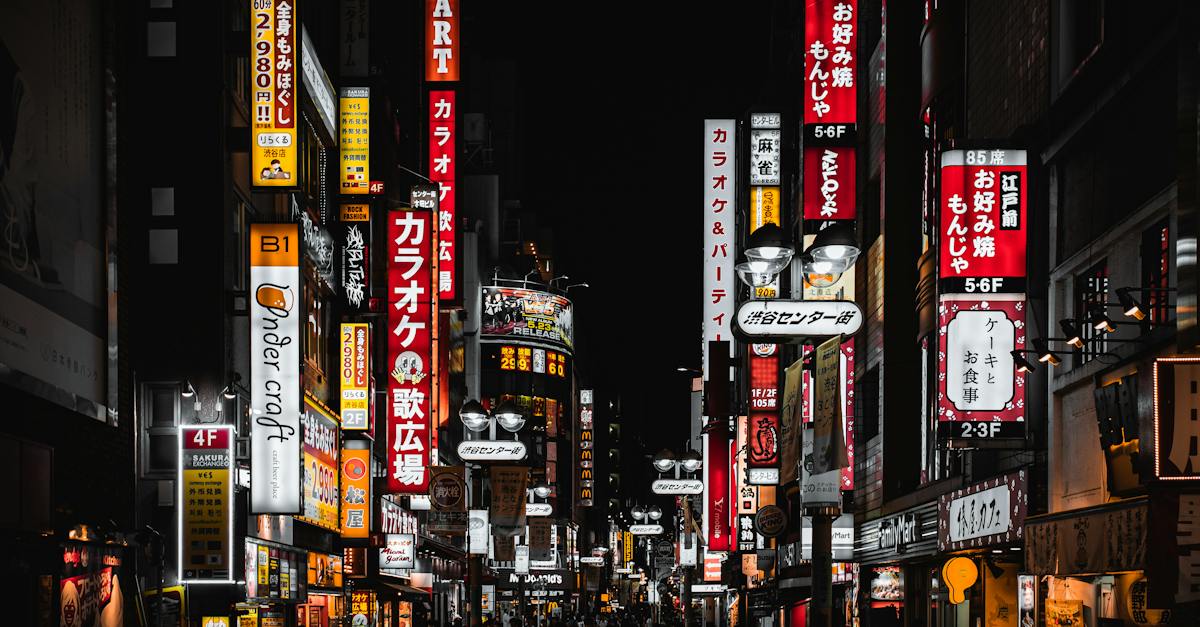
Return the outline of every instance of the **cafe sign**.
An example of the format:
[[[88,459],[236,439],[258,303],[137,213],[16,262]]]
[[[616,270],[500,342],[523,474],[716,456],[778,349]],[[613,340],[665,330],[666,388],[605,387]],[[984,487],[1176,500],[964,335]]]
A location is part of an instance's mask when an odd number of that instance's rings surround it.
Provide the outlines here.
[[[1022,469],[1014,473],[991,479],[965,488],[941,495],[939,500],[938,541],[939,550],[943,552],[985,547],[993,545],[1022,542],[1028,501],[1026,471]]]

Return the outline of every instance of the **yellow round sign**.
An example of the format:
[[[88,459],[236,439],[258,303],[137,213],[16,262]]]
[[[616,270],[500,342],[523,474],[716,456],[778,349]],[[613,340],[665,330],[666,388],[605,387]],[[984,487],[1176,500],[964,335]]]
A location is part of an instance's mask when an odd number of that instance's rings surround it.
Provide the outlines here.
[[[947,561],[942,569],[942,579],[949,591],[949,603],[954,604],[961,604],[965,599],[965,591],[975,584],[978,579],[979,572],[974,560],[964,557],[954,557]]]

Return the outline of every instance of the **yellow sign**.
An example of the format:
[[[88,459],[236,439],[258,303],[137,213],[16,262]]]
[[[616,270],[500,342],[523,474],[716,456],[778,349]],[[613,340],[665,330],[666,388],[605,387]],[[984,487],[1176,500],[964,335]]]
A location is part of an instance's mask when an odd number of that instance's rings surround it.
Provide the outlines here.
[[[238,627],[258,627],[258,612],[257,608],[247,608],[240,611],[245,613],[238,615]]]
[[[780,187],[751,187],[751,222],[750,229],[751,233],[766,224],[780,225]]]
[[[230,627],[229,618],[223,616],[219,617],[213,616],[203,616],[201,622],[201,627]]]
[[[299,185],[297,168],[299,104],[297,100],[299,32],[297,0],[251,0],[251,69],[252,73],[251,112],[251,181],[254,186],[273,187],[295,187]]]
[[[954,557],[947,561],[942,569],[942,577],[949,591],[949,602],[956,605],[962,603],[965,599],[965,591],[975,584],[978,578],[979,570],[973,559],[962,557]]]
[[[233,461],[233,427],[226,425],[189,425],[180,428],[180,460],[181,478],[179,508],[180,524],[183,540],[180,544],[181,579],[185,581],[232,581],[232,547],[230,541],[232,518],[232,496],[231,469]]]
[[[340,214],[339,219],[343,222],[370,222],[370,205],[361,203],[347,203],[340,206]]]
[[[368,323],[341,323],[340,328],[341,343],[340,366],[341,392],[340,413],[343,430],[369,430],[370,358],[370,349],[369,345],[370,331]]]
[[[622,536],[623,554],[623,562],[627,564],[633,561],[633,538],[632,533],[628,531],[624,531]]]
[[[340,96],[340,118],[339,123],[341,163],[340,176],[340,193],[345,194],[369,194],[370,179],[369,170],[369,126],[369,88],[359,87],[357,88],[342,88]]]

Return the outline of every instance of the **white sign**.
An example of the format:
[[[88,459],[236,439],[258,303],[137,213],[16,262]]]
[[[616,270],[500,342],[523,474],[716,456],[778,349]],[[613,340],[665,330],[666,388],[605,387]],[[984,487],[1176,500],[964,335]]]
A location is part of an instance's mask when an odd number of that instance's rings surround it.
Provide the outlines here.
[[[515,548],[515,573],[528,575],[530,566],[529,553],[529,545],[517,545]]]
[[[1015,369],[1011,352],[1015,348],[1016,326],[1002,310],[960,310],[946,326],[946,395],[957,410],[964,411],[1002,411],[1014,396]],[[953,306],[953,301],[947,301],[942,306]]]
[[[551,516],[553,512],[553,508],[551,504],[547,503],[526,503],[526,515],[530,517],[542,517]]]
[[[735,330],[750,341],[772,340],[778,342],[797,341],[807,338],[831,337],[840,334],[848,336],[857,332],[862,325],[863,315],[858,305],[850,301],[753,300],[744,303],[738,308],[734,320]]]
[[[693,584],[691,589],[693,594],[714,594],[723,593],[726,587],[722,584]]]
[[[414,494],[409,496],[409,511],[430,511],[432,508],[431,500],[427,494]]]
[[[1010,488],[1006,483],[995,487],[951,501],[949,508],[949,538],[952,543],[1007,532],[1011,524]]]
[[[299,262],[300,233],[297,225],[262,224],[251,227],[251,296],[249,300],[251,381],[251,512],[259,514],[301,514],[301,417],[300,342],[299,327],[303,312],[302,286]]]
[[[652,535],[661,534],[663,531],[663,527],[658,524],[636,524],[630,526],[630,533],[633,535]]]
[[[693,495],[702,494],[704,486],[702,481],[697,479],[657,479],[652,484],[652,490],[655,494],[666,495]]]
[[[410,569],[415,568],[415,534],[386,534],[385,546],[380,549],[380,560],[379,567],[389,569]]]
[[[473,555],[487,555],[488,551],[490,535],[489,514],[489,510],[483,509],[473,510],[469,510],[468,523],[468,529],[469,553]]]
[[[321,64],[315,49],[311,42],[306,28],[302,28],[301,55],[303,82],[328,130],[333,134],[336,142],[338,133],[337,114],[337,98],[331,82]]]
[[[840,469],[813,475],[808,472],[813,463],[813,428],[804,428],[803,433],[801,474],[802,500],[803,505],[841,505],[841,473]]]
[[[750,127],[753,129],[779,129],[781,126],[781,113],[755,113],[750,115]]]
[[[525,444],[519,441],[511,440],[473,440],[459,443],[457,447],[457,454],[462,461],[516,461],[525,459],[527,452]]]
[[[747,479],[749,485],[777,485],[779,482],[779,468],[747,468]]]
[[[853,559],[853,555],[855,535],[854,518],[852,514],[842,514],[835,519],[832,524],[832,541],[833,557],[835,561]],[[801,559],[812,560],[812,533],[811,518],[805,517],[802,522]]]
[[[603,557],[589,556],[579,557],[580,564],[584,565],[595,566],[603,566],[605,561]]]
[[[731,331],[731,325],[738,286],[734,270],[736,254],[735,243],[737,205],[736,132],[736,119],[707,119],[704,124],[703,189],[704,196],[703,219],[703,327],[702,360],[705,380],[709,380],[707,350],[709,341],[729,341],[731,358],[736,348]]]
[[[776,186],[780,185],[781,160],[780,162],[781,131],[777,129],[756,129],[750,131],[750,186]]]
[[[685,533],[680,535],[679,546],[679,562],[680,566],[696,566],[697,562],[697,557],[698,539],[694,533]]]

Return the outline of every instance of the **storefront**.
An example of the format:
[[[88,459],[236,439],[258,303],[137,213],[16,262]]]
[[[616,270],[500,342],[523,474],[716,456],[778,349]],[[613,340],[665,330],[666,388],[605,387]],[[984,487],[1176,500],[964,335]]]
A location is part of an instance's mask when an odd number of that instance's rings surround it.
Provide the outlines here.
[[[1175,498],[1140,497],[1092,507],[1030,518],[1026,523],[1025,544],[1025,572],[1035,577],[1022,581],[1021,612],[1034,615],[1037,623],[1076,627],[1097,627],[1103,624],[1156,624],[1169,616],[1178,587],[1177,531],[1188,533],[1194,524],[1190,516],[1185,529]]]
[[[930,625],[936,627],[970,627],[978,624],[1002,626],[1018,625],[1019,575],[1022,569],[1023,532],[1028,505],[1027,470],[1020,470],[941,495],[938,508],[938,547],[942,566],[955,557],[969,560],[971,564],[953,571],[948,582],[945,572],[939,572],[931,584]],[[962,591],[961,600],[951,593]]]
[[[811,594],[811,571],[812,533],[811,518],[805,516],[802,520],[800,541],[781,544],[777,549],[779,574],[778,599],[791,626],[803,626],[805,622],[797,622],[798,617],[804,617]],[[855,614],[858,586],[858,564],[854,562],[855,530],[853,514],[843,514],[834,520],[832,530],[833,563],[831,567],[833,615],[837,624],[843,617],[847,625],[852,624],[852,619]]]
[[[287,624],[287,615],[308,598],[308,552],[294,547],[259,539],[247,538],[245,542],[245,573],[246,603],[239,604],[238,611],[244,616],[255,616],[260,627],[282,627]]]
[[[297,627],[331,627],[342,624],[346,614],[343,592],[343,557],[310,551],[308,555],[308,566],[307,571],[308,593],[306,601],[298,606],[297,619]]]
[[[857,534],[855,556],[859,562],[858,581],[858,621],[864,627],[899,627],[903,625],[925,625],[937,601],[932,598],[938,582],[940,565],[937,554],[938,503],[930,502],[862,523]]]

